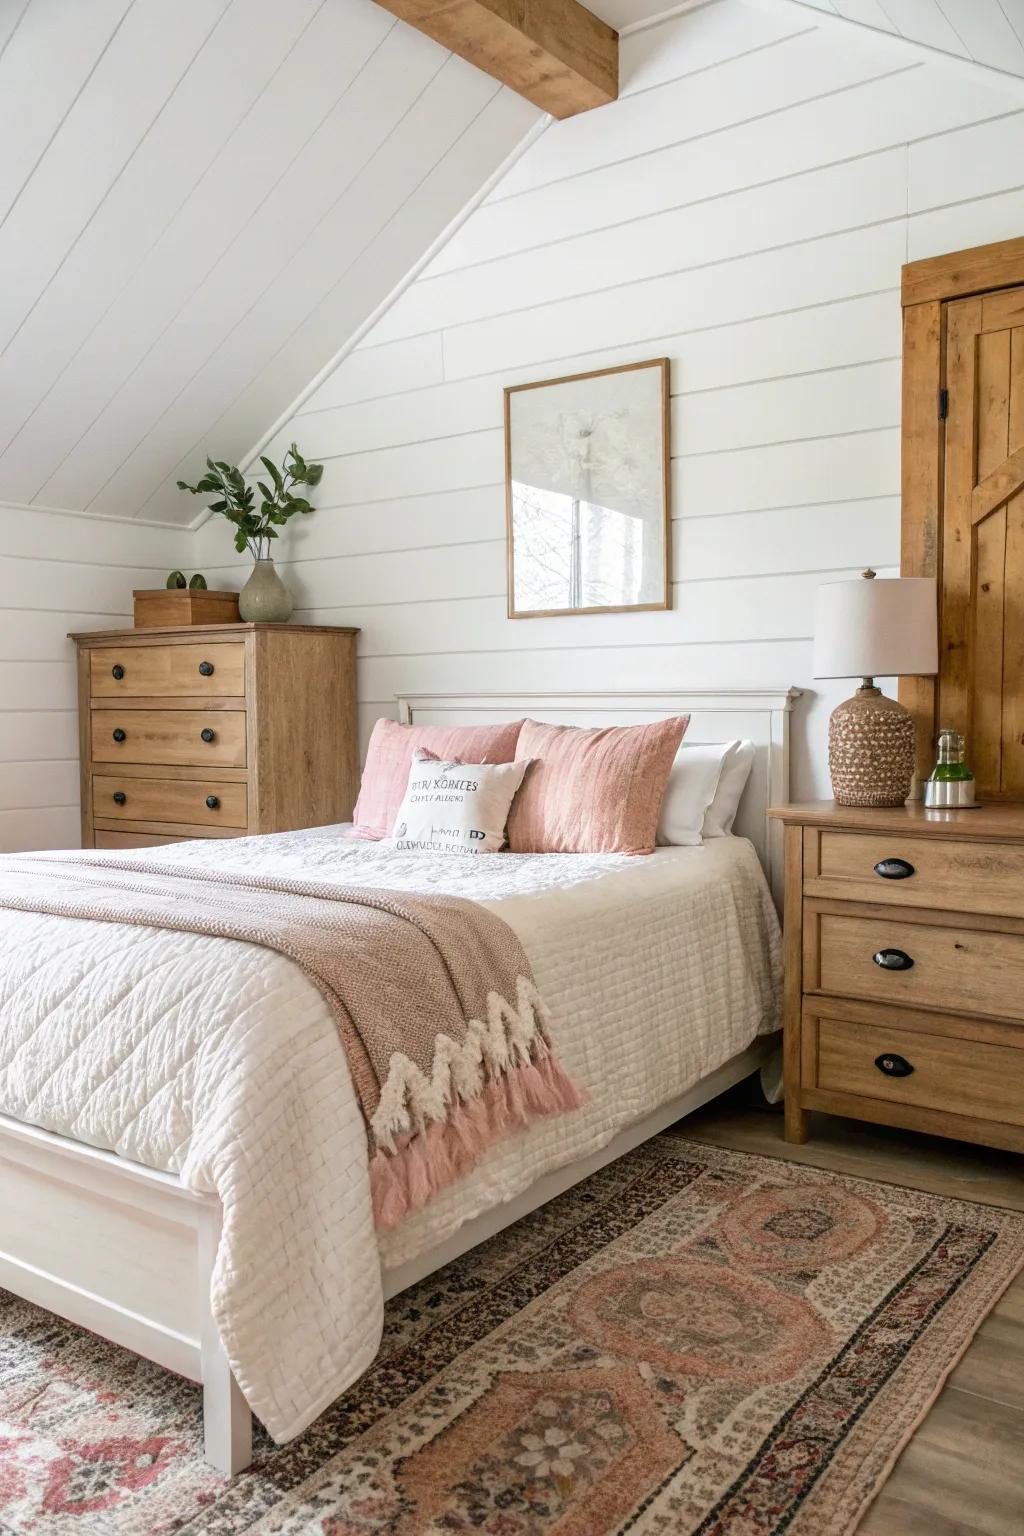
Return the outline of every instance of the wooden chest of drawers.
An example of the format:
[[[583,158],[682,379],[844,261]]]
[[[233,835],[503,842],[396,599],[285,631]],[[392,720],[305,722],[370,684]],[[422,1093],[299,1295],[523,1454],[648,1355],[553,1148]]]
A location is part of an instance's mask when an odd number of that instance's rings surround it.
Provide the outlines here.
[[[916,804],[894,810],[853,809],[822,803],[784,807],[771,812],[785,823],[785,1059],[787,1140],[801,1142],[808,1136],[808,1110],[824,1111],[1024,1151],[1024,806],[998,804],[972,811],[930,812]]]
[[[81,762],[82,843],[84,847],[138,847],[196,837],[229,837],[335,823],[350,817],[358,786],[358,735],[355,682],[355,629],[238,623],[179,629],[136,629],[71,635],[78,647]]]

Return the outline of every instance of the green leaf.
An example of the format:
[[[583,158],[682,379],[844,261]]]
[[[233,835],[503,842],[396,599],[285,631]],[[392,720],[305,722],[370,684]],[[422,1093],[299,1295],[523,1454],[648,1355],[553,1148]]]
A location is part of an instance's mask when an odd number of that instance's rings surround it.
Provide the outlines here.
[[[324,467],[322,464],[312,464],[307,466],[305,479],[308,484],[312,486],[319,484],[322,478]]]
[[[260,492],[263,497],[265,502],[269,504],[273,504],[275,500],[274,495],[264,481],[258,481],[257,484]]]
[[[183,573],[177,570],[173,570],[168,575],[165,585],[168,590],[176,590],[186,588],[186,579]]]
[[[240,553],[245,552],[247,541],[244,531],[240,530],[235,537],[234,543],[236,551]]]
[[[261,461],[274,482],[278,494],[284,493],[284,485],[283,478],[280,471],[274,463],[266,457],[261,455]]]
[[[189,581],[188,586],[190,590],[207,590],[207,583],[205,577],[200,573],[195,573]]]
[[[277,539],[279,536],[274,528],[270,527],[266,527],[263,531],[263,536],[272,539]]]

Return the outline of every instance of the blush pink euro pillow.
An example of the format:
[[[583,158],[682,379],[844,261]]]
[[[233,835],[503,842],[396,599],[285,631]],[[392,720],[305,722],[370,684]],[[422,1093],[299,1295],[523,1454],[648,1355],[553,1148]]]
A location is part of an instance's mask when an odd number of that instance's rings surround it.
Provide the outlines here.
[[[408,726],[385,718],[376,722],[370,739],[357,802],[353,814],[353,834],[366,839],[380,839],[390,837],[407,788],[414,751],[422,748],[442,759],[478,763],[510,763],[516,759],[516,747],[523,721],[483,726]]]
[[[688,715],[645,725],[596,729],[549,725],[527,719],[522,725],[516,749],[516,760],[533,759],[511,809],[507,827],[511,852],[614,852],[645,854],[654,851],[659,813],[674,758],[689,723]]]

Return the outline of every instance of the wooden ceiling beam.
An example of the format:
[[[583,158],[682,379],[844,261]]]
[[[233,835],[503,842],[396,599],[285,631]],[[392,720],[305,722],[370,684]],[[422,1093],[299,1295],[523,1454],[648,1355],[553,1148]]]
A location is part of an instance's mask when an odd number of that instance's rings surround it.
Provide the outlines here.
[[[566,118],[616,100],[618,92],[618,33],[575,0],[377,0],[382,7],[473,64],[556,118]]]

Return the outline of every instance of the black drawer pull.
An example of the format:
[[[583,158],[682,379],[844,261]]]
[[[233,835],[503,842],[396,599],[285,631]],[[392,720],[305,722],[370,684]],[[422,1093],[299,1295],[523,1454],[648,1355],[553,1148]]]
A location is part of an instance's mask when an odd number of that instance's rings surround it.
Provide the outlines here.
[[[198,670],[200,674],[205,677],[213,676],[214,670],[214,665],[208,661],[202,661],[199,665]]]
[[[874,873],[885,880],[900,880],[908,878],[915,874],[915,867],[905,859],[892,857],[883,859],[874,865]]]
[[[115,664],[111,670],[112,677],[116,680],[122,680],[125,674],[125,670],[123,666],[119,664]]]
[[[126,732],[121,728],[115,728],[112,733],[112,739],[116,742],[120,743],[126,741]]]
[[[906,971],[913,967],[915,961],[905,952],[896,948],[887,948],[880,950],[874,954],[873,959],[874,963],[883,970],[892,971]]]
[[[212,743],[215,739],[215,733],[213,729],[209,728],[204,728],[201,732],[201,740],[207,744]]]
[[[126,803],[126,794],[122,791],[115,791],[112,796],[113,800],[117,805],[122,806]]]
[[[211,794],[206,797],[206,806],[211,810],[217,810],[220,806],[220,799],[216,796]]]
[[[912,1074],[915,1069],[904,1057],[898,1054],[882,1054],[875,1058],[875,1065],[884,1075],[895,1078],[907,1077]]]

